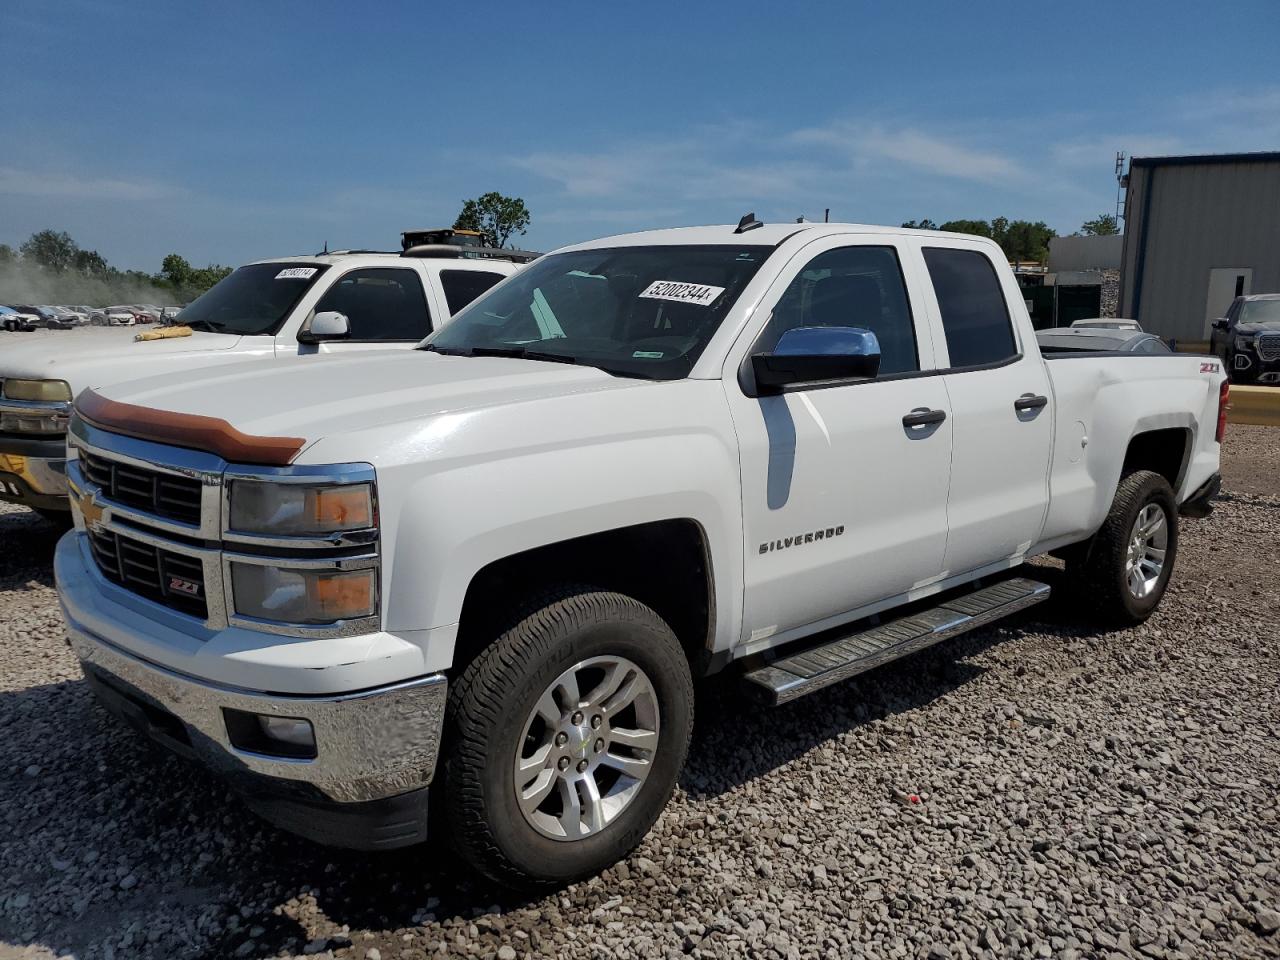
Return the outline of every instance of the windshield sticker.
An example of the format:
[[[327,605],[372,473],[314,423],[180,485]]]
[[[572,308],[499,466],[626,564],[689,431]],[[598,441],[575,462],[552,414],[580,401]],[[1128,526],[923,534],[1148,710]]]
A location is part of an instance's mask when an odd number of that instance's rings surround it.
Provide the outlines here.
[[[288,279],[309,279],[316,274],[318,268],[312,267],[296,267],[283,269],[275,275],[275,280]]]
[[[642,359],[662,359],[666,355],[661,351],[635,351],[632,355],[633,358]]]
[[[642,298],[656,299],[710,306],[726,288],[716,286],[670,281],[655,281],[638,296]]]

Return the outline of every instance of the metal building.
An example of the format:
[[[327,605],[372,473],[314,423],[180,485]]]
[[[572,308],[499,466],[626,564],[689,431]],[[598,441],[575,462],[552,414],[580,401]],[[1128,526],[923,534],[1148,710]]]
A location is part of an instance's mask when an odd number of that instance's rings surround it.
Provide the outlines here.
[[[1139,320],[1144,329],[1187,345],[1208,343],[1211,320],[1223,315],[1235,295],[1280,291],[1280,152],[1132,158],[1125,197],[1125,221],[1119,315]]]

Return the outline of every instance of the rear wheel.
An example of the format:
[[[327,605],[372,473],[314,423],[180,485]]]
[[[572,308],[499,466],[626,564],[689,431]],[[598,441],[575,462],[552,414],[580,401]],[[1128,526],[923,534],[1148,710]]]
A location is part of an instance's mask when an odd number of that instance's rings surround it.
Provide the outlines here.
[[[1173,491],[1164,477],[1151,471],[1135,471],[1122,478],[1106,520],[1092,541],[1086,555],[1068,561],[1068,575],[1077,596],[1104,622],[1119,626],[1139,624],[1149,617],[1164,596],[1176,559],[1178,540],[1177,511]]]
[[[693,689],[687,659],[674,633],[650,608],[622,594],[566,586],[521,617],[462,672],[450,690],[444,757],[444,811],[451,838],[463,860],[490,878],[510,886],[530,888],[563,884],[599,872],[630,852],[646,834],[669,799],[687,753],[693,718]]]

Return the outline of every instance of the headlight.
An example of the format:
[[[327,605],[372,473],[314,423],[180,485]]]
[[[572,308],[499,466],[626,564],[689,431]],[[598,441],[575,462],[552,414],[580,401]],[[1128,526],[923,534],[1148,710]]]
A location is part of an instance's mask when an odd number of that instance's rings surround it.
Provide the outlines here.
[[[29,413],[6,412],[0,413],[0,432],[57,435],[66,434],[69,418],[66,414],[33,410]]]
[[[1256,346],[1256,336],[1242,336],[1237,338],[1237,345],[1239,348],[1252,349]]]
[[[3,382],[3,395],[9,399],[27,401],[71,401],[73,397],[69,384],[62,380],[36,380],[8,379]]]
[[[238,614],[262,620],[301,624],[322,624],[374,616],[376,601],[376,570],[371,568],[355,571],[313,570],[284,568],[234,562],[231,566],[235,610]]]
[[[249,480],[234,480],[231,484],[230,528],[235,532],[290,536],[324,536],[333,533],[371,528],[376,524],[371,483],[316,485]]]

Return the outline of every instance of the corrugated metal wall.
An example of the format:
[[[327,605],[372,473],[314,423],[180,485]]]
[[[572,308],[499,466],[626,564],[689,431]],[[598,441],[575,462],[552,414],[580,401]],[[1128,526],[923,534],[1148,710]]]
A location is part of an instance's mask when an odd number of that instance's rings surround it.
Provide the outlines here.
[[[1205,317],[1210,271],[1214,267],[1253,268],[1252,293],[1280,292],[1280,159],[1233,162],[1159,162],[1152,165],[1133,161],[1126,198],[1125,240],[1122,267],[1120,315],[1136,318],[1146,330],[1185,341],[1207,340]]]

